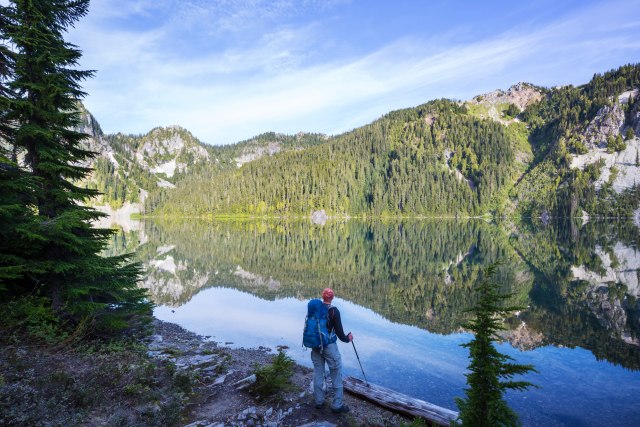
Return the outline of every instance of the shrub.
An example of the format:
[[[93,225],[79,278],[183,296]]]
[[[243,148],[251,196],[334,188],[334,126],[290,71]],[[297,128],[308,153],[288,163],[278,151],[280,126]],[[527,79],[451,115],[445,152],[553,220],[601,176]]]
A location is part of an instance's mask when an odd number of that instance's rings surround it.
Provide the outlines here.
[[[66,331],[63,324],[50,305],[50,301],[46,298],[32,296],[28,296],[11,301],[4,305],[5,319],[5,324],[6,330],[13,330],[16,332],[24,331],[30,338],[45,342],[48,344],[54,344],[62,342],[68,337],[68,331]]]
[[[510,103],[508,107],[505,112],[506,115],[514,118],[518,116],[520,113],[520,109],[515,105],[511,103]]]
[[[271,364],[255,369],[256,381],[253,387],[253,391],[260,397],[265,397],[272,396],[283,391],[291,390],[292,386],[290,379],[293,373],[294,361],[282,351],[279,351]]]
[[[186,395],[191,393],[193,389],[192,379],[189,373],[185,371],[175,371],[173,378],[173,387],[178,391]]]

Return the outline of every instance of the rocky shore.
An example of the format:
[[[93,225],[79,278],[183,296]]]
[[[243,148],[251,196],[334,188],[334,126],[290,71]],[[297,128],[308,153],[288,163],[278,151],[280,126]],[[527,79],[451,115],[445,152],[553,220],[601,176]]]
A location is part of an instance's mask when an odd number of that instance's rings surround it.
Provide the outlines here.
[[[410,425],[412,421],[345,393],[345,403],[352,409],[348,414],[334,415],[327,404],[321,409],[315,409],[311,391],[312,372],[310,368],[295,365],[291,379],[292,388],[261,400],[246,384],[257,368],[271,364],[279,349],[259,348],[254,349],[230,348],[188,331],[175,324],[153,320],[151,335],[132,341],[96,344],[88,343],[66,346],[24,340],[13,332],[0,329],[0,425],[15,426],[130,426],[247,427],[258,426],[271,427],[302,426],[306,427],[355,426],[393,426]]]
[[[185,330],[177,325],[156,320],[154,324],[155,332],[148,344],[149,354],[152,358],[169,359],[180,369],[187,370],[198,376],[194,395],[187,406],[188,427],[221,426],[266,426],[270,427],[283,426],[327,427],[334,426],[397,426],[411,423],[407,419],[367,402],[345,394],[345,402],[351,409],[351,413],[340,415],[332,414],[328,404],[321,410],[315,409],[312,394],[312,370],[296,364],[292,378],[293,389],[270,399],[260,400],[249,391],[236,384],[251,376],[256,367],[269,364],[274,355],[271,349],[262,347],[255,349],[233,349],[220,346],[214,342]]]

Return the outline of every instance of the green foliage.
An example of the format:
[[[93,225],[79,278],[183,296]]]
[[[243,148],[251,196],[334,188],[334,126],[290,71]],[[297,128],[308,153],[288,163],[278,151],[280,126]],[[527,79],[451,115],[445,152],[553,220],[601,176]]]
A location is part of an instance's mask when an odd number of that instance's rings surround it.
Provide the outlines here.
[[[479,214],[487,209],[497,191],[505,185],[514,170],[514,150],[503,126],[491,120],[480,120],[468,115],[465,108],[443,99],[414,108],[392,112],[373,123],[299,151],[288,151],[245,164],[240,168],[207,169],[178,181],[176,189],[149,197],[145,211],[163,215],[217,216],[224,215],[306,215],[321,208],[333,214],[383,217],[409,215]]]
[[[273,360],[271,364],[255,368],[256,381],[252,387],[253,391],[262,398],[273,396],[284,391],[290,390],[293,386],[290,379],[293,373],[294,361],[281,350],[280,350]]]
[[[187,371],[179,370],[174,373],[173,378],[173,387],[178,391],[186,395],[190,394],[193,390],[193,380],[192,375]]]
[[[631,140],[635,138],[635,133],[632,127],[628,127],[625,133],[625,139],[626,141]]]
[[[5,314],[4,321],[6,325],[6,329],[14,334],[14,339],[18,339],[21,333],[25,333],[29,338],[49,344],[61,343],[68,338],[69,332],[60,319],[52,309],[49,300],[42,297],[26,296],[6,303],[1,306]]]
[[[496,271],[496,263],[486,269],[484,279],[476,289],[479,296],[478,301],[472,311],[476,317],[465,326],[476,334],[471,342],[461,345],[469,349],[471,362],[468,368],[471,372],[466,375],[469,388],[465,389],[465,399],[457,398],[456,403],[460,410],[459,417],[463,426],[510,426],[519,425],[518,415],[507,404],[504,398],[505,390],[525,390],[533,385],[529,382],[511,380],[516,375],[520,375],[535,370],[532,365],[513,364],[512,358],[497,351],[492,342],[497,339],[496,332],[504,328],[501,323],[504,315],[521,307],[504,306],[503,302],[511,297],[507,294],[501,293],[497,285],[491,281]]]
[[[24,294],[27,290],[24,281],[27,276],[35,271],[40,271],[45,267],[42,262],[38,262],[32,258],[44,240],[42,234],[33,212],[35,200],[32,196],[35,189],[36,180],[30,177],[28,173],[20,169],[16,163],[9,160],[0,153],[0,295],[4,294],[7,298],[9,295]]]
[[[100,213],[86,206],[87,201],[97,195],[97,190],[77,185],[91,172],[85,165],[95,155],[84,146],[85,134],[75,130],[81,122],[78,101],[84,94],[79,84],[94,73],[77,69],[81,53],[75,46],[65,42],[63,33],[88,12],[88,0],[47,2],[15,0],[2,9],[1,39],[10,47],[9,71],[1,70],[8,78],[7,85],[9,92],[0,96],[1,116],[7,120],[0,129],[13,158],[8,163],[4,147],[2,151],[0,183],[4,194],[0,198],[0,222],[3,242],[0,247],[0,290],[6,298],[34,294],[46,298],[57,316],[73,325],[75,330],[90,329],[95,333],[111,332],[127,327],[130,315],[147,312],[150,307],[144,299],[146,293],[136,287],[141,267],[129,261],[129,256],[104,258],[99,255],[111,235],[112,230],[92,228],[90,222],[101,217]],[[19,166],[15,160],[17,153],[24,154],[25,167]]]
[[[610,135],[607,140],[607,152],[610,153],[622,151],[626,149],[626,145],[623,140],[621,135],[619,134],[615,137],[614,137]]]
[[[520,109],[515,105],[511,103],[510,103],[505,111],[505,114],[510,117],[515,118],[520,114]]]

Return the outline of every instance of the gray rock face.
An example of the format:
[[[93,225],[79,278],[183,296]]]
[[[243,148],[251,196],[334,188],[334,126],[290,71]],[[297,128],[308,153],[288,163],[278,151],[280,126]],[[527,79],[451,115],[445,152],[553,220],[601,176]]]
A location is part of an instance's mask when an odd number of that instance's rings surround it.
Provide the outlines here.
[[[543,98],[542,93],[537,89],[531,85],[526,83],[520,82],[510,87],[507,91],[499,90],[477,96],[472,99],[470,103],[478,104],[482,103],[486,105],[494,105],[502,103],[509,103],[515,105],[522,111],[529,105]]]
[[[628,125],[633,129],[636,136],[640,138],[640,108],[636,107],[631,113],[630,118]]]
[[[242,155],[234,159],[236,161],[236,165],[239,169],[243,164],[254,161],[264,156],[271,156],[282,151],[282,146],[278,141],[274,141],[263,147],[252,147],[248,148],[243,151]]]
[[[612,106],[605,106],[600,109],[594,119],[589,124],[586,129],[585,134],[588,144],[593,147],[606,147],[608,136],[615,137],[621,133],[624,127],[625,115],[624,110],[617,103]]]
[[[311,215],[311,221],[313,224],[320,225],[324,225],[326,222],[328,218],[327,214],[326,214],[325,210],[321,210],[317,211],[314,211]]]
[[[609,288],[606,286],[602,286],[589,292],[587,296],[587,304],[590,309],[596,316],[602,325],[609,330],[620,332],[623,330],[627,322],[627,316],[625,311],[621,305],[620,301],[616,299],[610,300],[609,295]]]

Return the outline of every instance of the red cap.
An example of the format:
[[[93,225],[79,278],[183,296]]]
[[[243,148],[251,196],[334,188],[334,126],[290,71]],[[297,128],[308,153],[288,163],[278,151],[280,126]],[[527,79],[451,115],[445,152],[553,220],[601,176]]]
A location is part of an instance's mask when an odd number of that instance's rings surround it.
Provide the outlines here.
[[[334,293],[332,289],[330,288],[325,288],[322,293],[322,298],[324,302],[328,302],[330,303],[334,297]]]

